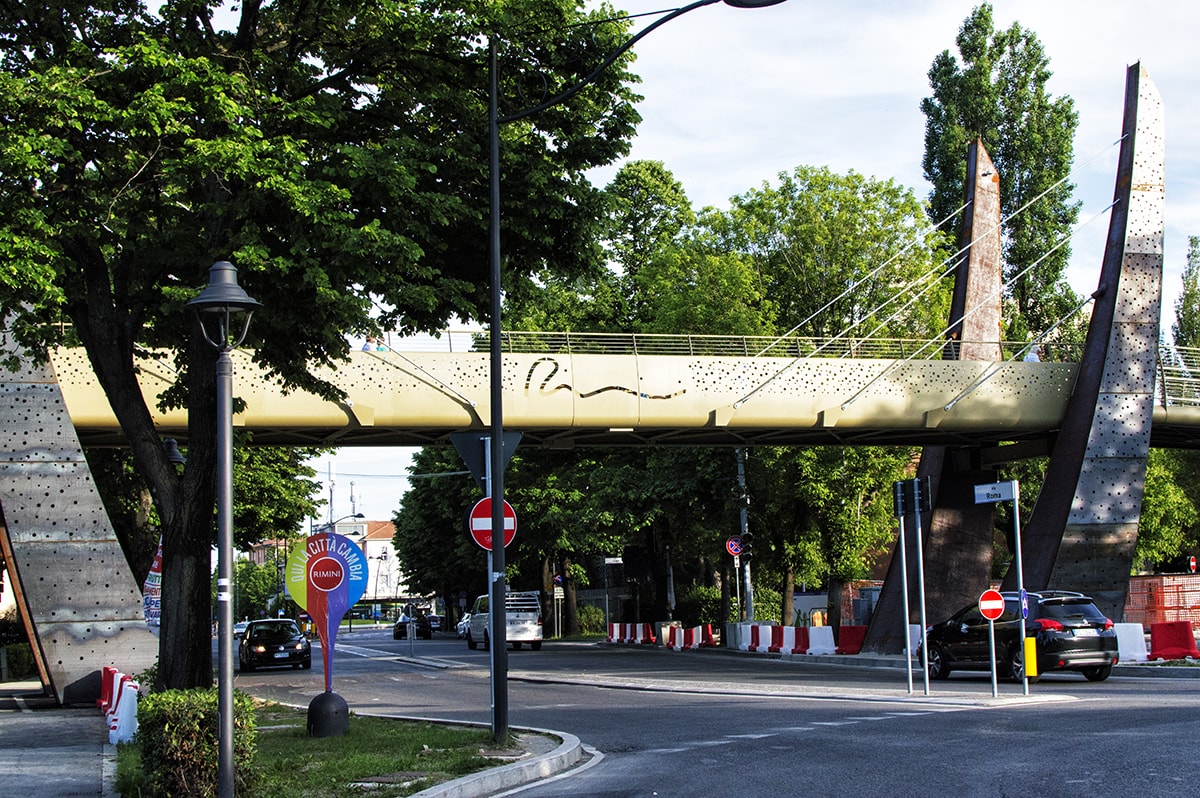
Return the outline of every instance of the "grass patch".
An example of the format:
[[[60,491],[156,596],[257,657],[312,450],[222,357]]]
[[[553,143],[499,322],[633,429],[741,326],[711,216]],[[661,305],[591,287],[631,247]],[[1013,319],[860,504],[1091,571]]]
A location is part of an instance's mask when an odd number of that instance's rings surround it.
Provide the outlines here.
[[[518,753],[516,746],[498,751],[489,729],[351,715],[348,734],[340,737],[310,738],[306,731],[307,710],[262,703],[256,709],[258,744],[252,788],[244,793],[247,798],[329,798],[347,796],[368,796],[386,798],[410,795],[433,785],[509,761]],[[140,749],[136,741],[118,748],[117,788],[125,798],[146,797],[140,786]]]

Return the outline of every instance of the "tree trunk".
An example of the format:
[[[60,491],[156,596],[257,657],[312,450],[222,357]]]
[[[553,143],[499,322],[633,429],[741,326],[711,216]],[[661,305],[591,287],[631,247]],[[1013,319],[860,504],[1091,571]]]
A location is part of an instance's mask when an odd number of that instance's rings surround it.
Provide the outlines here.
[[[839,577],[831,575],[828,581],[827,618],[827,624],[832,628],[835,641],[839,638],[840,631],[842,607],[843,580]]]
[[[795,569],[794,565],[790,564],[786,567],[782,595],[781,618],[782,625],[791,626],[795,624],[795,607],[794,600],[795,578]]]

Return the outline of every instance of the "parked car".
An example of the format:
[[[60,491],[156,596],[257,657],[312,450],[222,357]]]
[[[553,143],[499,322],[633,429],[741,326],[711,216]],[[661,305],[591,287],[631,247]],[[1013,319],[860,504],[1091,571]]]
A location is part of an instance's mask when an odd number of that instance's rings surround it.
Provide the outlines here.
[[[290,665],[295,668],[311,669],[311,645],[294,620],[277,618],[250,621],[239,639],[238,655],[241,672],[250,672],[257,668]]]
[[[1081,593],[1057,590],[1028,593],[1028,617],[1026,621],[1026,636],[1036,641],[1037,675],[1058,670],[1079,671],[1088,681],[1102,681],[1108,678],[1119,658],[1117,637],[1113,622],[1098,609],[1091,598]],[[989,622],[984,618],[976,603],[963,608],[946,621],[927,629],[928,656],[919,651],[919,656],[931,679],[946,679],[953,670],[990,670]],[[1004,612],[995,622],[995,654],[999,672],[1020,681],[1024,672],[1024,647],[1020,642],[1020,601],[1018,592],[1004,592]],[[1039,677],[1029,676],[1031,683]]]
[[[438,632],[442,630],[443,624],[443,620],[442,616],[431,614],[426,616],[425,616],[430,628],[431,632]]]
[[[471,613],[467,612],[463,616],[456,625],[457,638],[464,639],[470,626]]]
[[[431,639],[432,631],[428,616],[421,614],[411,617],[402,613],[393,627],[393,640],[407,639],[410,622],[415,626],[415,634],[416,638]]]

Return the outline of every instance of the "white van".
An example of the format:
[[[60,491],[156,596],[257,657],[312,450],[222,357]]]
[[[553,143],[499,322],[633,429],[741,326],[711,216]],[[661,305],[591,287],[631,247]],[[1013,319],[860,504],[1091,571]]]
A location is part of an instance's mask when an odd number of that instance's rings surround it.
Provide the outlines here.
[[[506,639],[512,646],[513,650],[519,650],[524,643],[529,643],[531,650],[540,651],[543,637],[543,622],[539,591],[527,591],[525,592],[509,592],[506,596]],[[481,642],[486,650],[490,645],[489,636],[490,621],[489,604],[489,596],[483,595],[476,599],[471,610],[470,623],[466,637],[468,649],[475,650]]]

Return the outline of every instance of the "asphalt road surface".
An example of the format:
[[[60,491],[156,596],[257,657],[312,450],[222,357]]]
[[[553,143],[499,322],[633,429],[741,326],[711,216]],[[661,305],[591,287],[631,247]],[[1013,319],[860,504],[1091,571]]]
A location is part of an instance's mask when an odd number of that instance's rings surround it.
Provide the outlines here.
[[[1076,674],[1048,674],[1023,697],[1020,684],[1002,681],[994,699],[989,674],[954,674],[948,682],[934,682],[927,698],[918,672],[910,695],[903,670],[805,664],[718,651],[670,652],[659,648],[550,641],[539,651],[508,651],[508,725],[570,731],[598,754],[588,765],[558,779],[518,791],[521,796],[756,796],[761,795],[862,796],[1195,796],[1200,748],[1200,679],[1119,677],[1092,684]],[[332,684],[356,712],[491,723],[490,655],[448,635],[431,640],[393,641],[388,630],[362,630],[338,636]],[[272,670],[237,676],[237,687],[257,695],[304,706],[324,687],[318,648],[312,671]]]

